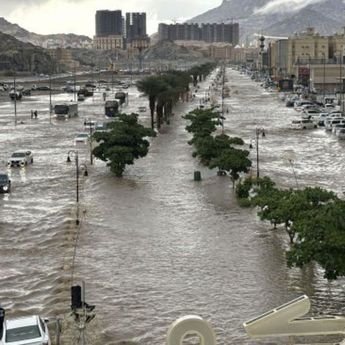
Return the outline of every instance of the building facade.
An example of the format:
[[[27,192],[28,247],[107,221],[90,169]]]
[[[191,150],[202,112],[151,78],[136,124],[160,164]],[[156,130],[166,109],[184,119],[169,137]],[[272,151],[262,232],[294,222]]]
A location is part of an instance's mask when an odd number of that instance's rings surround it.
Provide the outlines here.
[[[229,43],[235,46],[239,43],[239,23],[229,24],[215,24],[203,24],[200,26],[197,24],[190,24],[186,23],[182,24],[168,24],[160,23],[158,30],[159,40],[170,40],[174,41],[178,40],[183,41],[189,40],[198,41],[203,41],[211,43],[220,42],[224,42]]]
[[[100,10],[96,12],[95,20],[96,20],[96,37],[106,36],[123,35],[123,22],[122,11],[120,10],[111,11],[107,10]]]
[[[150,42],[149,38],[146,31],[146,13],[126,13],[126,19],[123,18],[121,10],[112,11],[106,10],[101,10],[96,12],[95,21],[96,19],[96,34],[93,40],[93,48],[97,50],[115,50],[129,48],[137,49],[140,51],[148,47]]]
[[[333,92],[341,88],[341,81],[345,74],[344,68],[345,66],[344,52],[345,46],[345,31],[341,33],[330,36],[322,36],[315,31],[313,27],[308,27],[306,31],[294,35],[286,39],[277,40],[269,45],[268,52],[270,57],[270,61],[267,67],[270,71],[270,75],[277,80],[285,78],[293,78],[305,85],[322,93],[326,93]]]

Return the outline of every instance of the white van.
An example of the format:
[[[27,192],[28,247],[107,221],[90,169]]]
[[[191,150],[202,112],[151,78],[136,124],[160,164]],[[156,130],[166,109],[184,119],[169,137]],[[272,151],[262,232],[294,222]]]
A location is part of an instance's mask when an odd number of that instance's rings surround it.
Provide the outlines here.
[[[290,127],[293,129],[310,129],[317,128],[317,124],[315,124],[312,120],[308,119],[303,119],[299,120],[293,120]]]

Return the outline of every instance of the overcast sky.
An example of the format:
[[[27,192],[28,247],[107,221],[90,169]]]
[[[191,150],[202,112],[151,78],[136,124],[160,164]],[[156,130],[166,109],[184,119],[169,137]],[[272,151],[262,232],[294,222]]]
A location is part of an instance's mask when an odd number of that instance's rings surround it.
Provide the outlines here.
[[[0,16],[5,17],[9,21],[17,24],[30,31],[42,34],[59,33],[70,33],[82,34],[93,37],[95,33],[95,14],[96,10],[106,9],[113,10],[120,9],[124,12],[140,12],[142,11],[147,13],[147,27],[149,35],[157,31],[159,22],[170,22],[174,20],[181,22],[218,6],[222,3],[222,0],[126,0],[122,1],[116,0],[0,0]],[[261,12],[292,11],[290,10],[303,7],[309,4],[326,0],[271,0],[262,8],[257,8],[256,11]]]
[[[66,33],[70,32],[78,34],[84,34],[92,37],[95,33],[95,14],[96,10],[103,9],[115,10],[120,9],[124,12],[147,12],[147,23],[149,35],[156,32],[158,27],[158,22],[165,22],[173,19],[180,21],[187,19],[202,13],[221,4],[222,0],[127,0],[123,1],[111,0],[0,0],[0,15],[12,23],[16,23],[30,31],[42,34],[57,33]]]

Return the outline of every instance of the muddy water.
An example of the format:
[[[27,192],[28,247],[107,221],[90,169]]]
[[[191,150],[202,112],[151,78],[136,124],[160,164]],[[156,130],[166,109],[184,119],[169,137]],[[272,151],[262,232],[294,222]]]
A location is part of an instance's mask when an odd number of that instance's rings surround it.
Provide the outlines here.
[[[241,324],[248,319],[304,293],[311,297],[314,313],[342,313],[344,305],[343,280],[329,285],[322,277],[322,273],[316,266],[304,271],[287,269],[285,263],[286,236],[283,232],[271,230],[257,219],[255,212],[239,208],[234,199],[230,181],[201,166],[191,156],[192,150],[186,142],[191,138],[184,130],[185,122],[180,115],[199,104],[198,99],[193,103],[179,105],[170,126],[164,128],[164,133],[153,139],[149,155],[128,168],[123,179],[114,179],[102,162],[97,161],[89,170],[89,177],[81,179],[81,212],[82,218],[76,260],[75,281],[86,280],[87,301],[97,306],[97,320],[90,326],[87,334],[94,343],[112,344],[127,339],[143,344],[163,344],[169,323],[186,314],[197,314],[209,320],[216,330],[219,344],[255,344],[246,337]],[[1,241],[0,300],[12,315],[35,312],[47,315],[67,315],[69,304],[70,268],[76,234],[75,221],[75,166],[65,163],[67,152],[73,148],[74,135],[83,129],[83,118],[104,119],[100,92],[80,106],[80,118],[63,122],[49,121],[47,96],[38,96],[18,103],[19,119],[26,123],[14,127],[12,102],[0,104],[0,119],[2,126],[0,137],[2,166],[6,172],[5,161],[14,149],[29,148],[34,152],[34,164],[24,169],[10,169],[13,193],[0,197],[0,237]],[[248,143],[253,139],[256,126],[266,128],[266,138],[260,138],[260,173],[269,175],[281,185],[294,186],[296,182],[286,156],[293,157],[298,184],[328,187],[342,194],[343,177],[344,145],[322,129],[300,132],[288,131],[289,122],[298,116],[294,110],[287,109],[275,94],[269,94],[246,77],[228,70],[233,96],[225,101],[229,111],[225,125],[227,134],[241,136]],[[146,100],[130,89],[130,103],[125,112],[136,111],[138,105],[146,105]],[[88,163],[88,147],[78,147],[80,163]],[[193,170],[202,170],[203,182],[192,182]],[[30,108],[39,109],[39,120],[29,120]],[[53,101],[69,100],[70,95],[57,95]],[[140,115],[143,122],[149,124],[149,115],[145,113]],[[285,344],[280,339],[273,344]],[[94,333],[100,334],[95,341]]]

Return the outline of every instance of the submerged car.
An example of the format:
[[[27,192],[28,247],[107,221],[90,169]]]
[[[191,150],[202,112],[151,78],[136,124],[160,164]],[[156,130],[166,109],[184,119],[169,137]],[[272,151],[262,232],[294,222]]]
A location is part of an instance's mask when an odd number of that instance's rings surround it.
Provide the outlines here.
[[[317,128],[317,124],[312,121],[313,120],[307,119],[302,119],[300,120],[296,120],[292,121],[291,126],[292,129],[310,129]]]
[[[0,343],[6,345],[51,345],[51,342],[47,325],[46,323],[40,316],[34,315],[35,316],[30,316],[6,320],[4,322],[4,327],[2,337],[0,340]]]
[[[31,151],[15,151],[11,156],[8,162],[8,166],[12,167],[13,166],[25,166],[33,163],[33,155]]]
[[[74,140],[74,145],[81,144],[87,144],[90,136],[88,133],[81,133],[77,134]]]
[[[1,173],[0,174],[0,193],[9,193],[11,188],[11,180],[9,178],[7,174]]]

